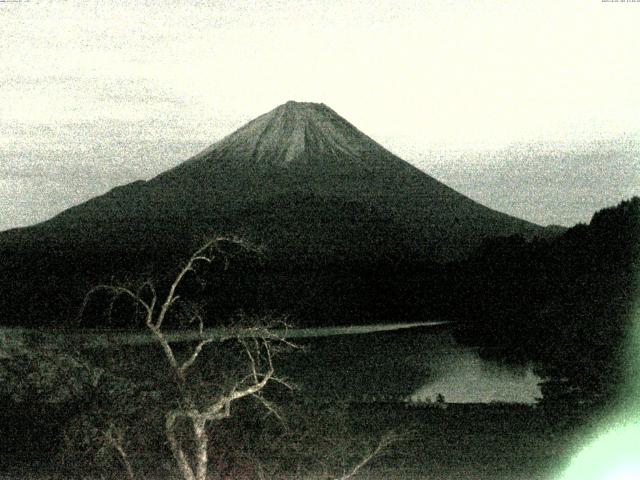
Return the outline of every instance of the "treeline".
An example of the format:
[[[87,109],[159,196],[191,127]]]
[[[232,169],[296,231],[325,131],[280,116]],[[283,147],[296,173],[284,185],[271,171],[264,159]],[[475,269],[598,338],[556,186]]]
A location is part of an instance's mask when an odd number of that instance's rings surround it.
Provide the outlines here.
[[[451,293],[449,306],[451,313],[458,321],[457,336],[463,342],[480,346],[483,355],[512,364],[532,363],[540,375],[547,380],[542,387],[545,400],[603,405],[618,398],[632,366],[627,348],[632,336],[634,302],[638,300],[638,275],[640,271],[640,198],[635,197],[614,207],[601,210],[594,215],[589,225],[578,224],[554,240],[535,240],[527,243],[519,237],[501,238],[486,242],[469,260],[450,266],[446,283]]]
[[[409,321],[429,317],[434,310],[433,299],[425,296],[424,285],[441,276],[440,267],[427,260],[404,257],[400,254],[380,255],[375,258],[336,258],[319,254],[309,258],[287,257],[279,250],[276,256],[267,248],[259,252],[243,251],[230,245],[215,263],[188,280],[183,297],[197,298],[209,325],[224,323],[239,312],[260,314],[274,312],[289,315],[292,322],[302,326],[341,325]],[[0,258],[0,287],[5,294],[0,296],[0,324],[41,328],[54,327],[91,327],[138,328],[131,321],[131,313],[124,304],[113,309],[100,305],[90,306],[81,323],[77,323],[78,313],[86,293],[94,286],[102,283],[135,286],[151,279],[159,292],[167,289],[176,270],[203,239],[184,239],[177,248],[173,239],[170,245],[152,237],[144,249],[94,244],[35,242],[31,245],[17,244],[10,249],[5,247]]]

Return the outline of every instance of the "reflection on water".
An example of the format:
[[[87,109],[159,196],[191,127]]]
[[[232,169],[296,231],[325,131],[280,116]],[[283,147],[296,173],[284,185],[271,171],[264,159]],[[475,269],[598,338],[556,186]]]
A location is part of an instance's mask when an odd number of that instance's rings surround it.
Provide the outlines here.
[[[338,334],[322,335],[317,331],[315,337],[299,337],[296,341],[304,346],[305,350],[284,361],[283,367],[286,374],[302,385],[307,393],[316,398],[385,398],[399,401],[409,399],[416,401],[427,399],[435,400],[438,394],[444,395],[446,401],[452,403],[501,402],[534,403],[542,395],[538,383],[542,380],[529,369],[511,369],[480,358],[473,348],[457,344],[446,326],[433,328],[408,328],[389,331],[376,331],[359,335]]]
[[[529,369],[516,371],[502,367],[481,359],[475,351],[460,348],[460,351],[450,351],[441,358],[437,365],[436,379],[428,382],[411,396],[412,401],[435,400],[440,393],[448,403],[478,403],[501,402],[533,403],[542,396],[539,384],[542,380]]]

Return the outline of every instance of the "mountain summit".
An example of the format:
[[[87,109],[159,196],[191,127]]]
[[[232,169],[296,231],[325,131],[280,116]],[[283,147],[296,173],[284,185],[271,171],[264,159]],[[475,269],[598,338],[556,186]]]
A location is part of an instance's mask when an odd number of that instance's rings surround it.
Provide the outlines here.
[[[485,239],[503,235],[520,234],[526,237],[544,234],[544,228],[482,206],[393,155],[324,104],[288,102],[250,122],[188,160],[150,180],[127,184],[68,210],[41,224],[0,234],[0,252],[8,263],[9,284],[19,283],[19,278],[32,278],[34,273],[15,266],[25,264],[29,258],[46,258],[38,267],[49,283],[65,278],[86,279],[89,271],[96,278],[147,265],[167,264],[187,254],[198,239],[216,234],[239,236],[265,247],[267,257],[276,270],[282,266],[301,272],[325,272],[328,265],[413,265],[417,262],[444,262],[465,257]],[[275,280],[264,272],[263,285],[274,285]],[[60,257],[54,262],[48,255],[54,249]],[[27,298],[35,287],[25,284]]]
[[[366,146],[359,132],[324,104],[302,103],[290,101],[259,117],[212,146],[206,153],[231,153],[239,161],[250,161],[283,166],[292,163],[306,163],[316,154],[321,153],[325,155],[345,155],[352,158],[357,157]]]
[[[195,158],[207,155],[231,155],[238,162],[252,162],[283,166],[291,164],[306,164],[314,162],[318,163],[329,158],[341,158],[347,161],[360,162],[371,156],[371,153],[381,147],[324,104],[289,101],[252,121],[203,152]]]

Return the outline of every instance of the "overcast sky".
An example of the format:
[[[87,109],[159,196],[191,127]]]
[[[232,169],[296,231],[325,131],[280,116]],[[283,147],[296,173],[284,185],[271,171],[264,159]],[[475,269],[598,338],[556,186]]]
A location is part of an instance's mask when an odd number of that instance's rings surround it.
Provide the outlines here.
[[[213,2],[0,2],[0,229],[31,224],[120,184],[152,176],[180,162],[251,119],[290,99],[323,102],[399,156],[483,204],[542,224],[587,222],[594,210],[640,193],[640,3],[615,3],[598,0],[472,1],[276,1],[254,2],[237,0]]]

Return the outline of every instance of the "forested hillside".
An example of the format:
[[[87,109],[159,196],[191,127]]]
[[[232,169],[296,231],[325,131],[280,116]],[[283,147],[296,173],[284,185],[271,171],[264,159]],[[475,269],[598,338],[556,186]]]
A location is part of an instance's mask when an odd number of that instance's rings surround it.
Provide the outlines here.
[[[456,264],[448,273],[446,283],[453,293],[448,306],[452,315],[460,321],[457,335],[465,342],[480,345],[485,355],[513,364],[533,362],[541,376],[550,380],[542,387],[545,399],[573,399],[580,402],[605,403],[614,398],[631,366],[625,352],[632,336],[634,302],[638,302],[638,275],[640,271],[640,198],[635,197],[616,206],[595,213],[589,225],[578,224],[554,240],[536,240],[528,242],[517,236],[487,241],[470,260]]]

